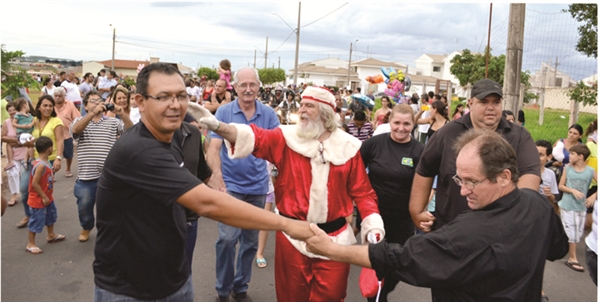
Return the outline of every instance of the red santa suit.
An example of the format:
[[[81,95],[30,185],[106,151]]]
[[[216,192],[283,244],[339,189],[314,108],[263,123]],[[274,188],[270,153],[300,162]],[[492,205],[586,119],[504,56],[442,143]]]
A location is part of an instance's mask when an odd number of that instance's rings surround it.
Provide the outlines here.
[[[328,233],[334,242],[346,245],[353,245],[356,241],[352,228],[344,219],[353,213],[353,200],[363,218],[361,238],[364,242],[367,233],[373,230],[384,234],[383,223],[378,211],[377,198],[368,178],[359,151],[361,142],[347,133],[336,129],[327,140],[321,144],[318,140],[301,138],[296,135],[296,126],[284,126],[271,130],[262,129],[252,125],[231,124],[237,128],[236,144],[232,146],[229,142],[225,141],[230,158],[241,158],[251,154],[275,164],[279,172],[275,185],[276,205],[280,214],[287,217],[324,225],[330,229]],[[292,239],[283,232],[276,232],[275,272],[277,301],[341,301],[345,298],[350,265],[343,263],[335,262],[308,252],[304,242]]]

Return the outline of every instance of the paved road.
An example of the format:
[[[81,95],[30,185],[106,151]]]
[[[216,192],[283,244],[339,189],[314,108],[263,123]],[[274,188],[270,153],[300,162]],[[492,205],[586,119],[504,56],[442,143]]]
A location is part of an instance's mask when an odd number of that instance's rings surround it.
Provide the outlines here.
[[[76,239],[80,231],[75,202],[73,195],[74,178],[64,178],[64,167],[56,176],[55,200],[58,210],[59,217],[55,227],[56,232],[67,236],[67,241],[55,244],[46,244],[45,233],[38,235],[36,242],[43,251],[41,255],[32,255],[25,252],[27,241],[27,229],[18,229],[14,226],[23,216],[23,208],[21,204],[8,208],[1,220],[1,258],[2,274],[1,295],[2,301],[93,301],[93,274],[92,269],[93,251],[96,234],[94,229],[89,242],[81,243]],[[597,301],[597,289],[587,273],[578,273],[566,267],[562,261],[547,262],[545,273],[544,288],[551,301]],[[216,293],[214,289],[215,277],[215,251],[214,246],[217,236],[217,223],[202,217],[199,223],[199,237],[196,247],[193,266],[193,278],[195,294],[195,301],[214,301]],[[255,302],[267,301],[275,301],[273,269],[274,237],[272,232],[269,237],[265,254],[269,264],[265,269],[254,268],[249,290],[249,294]],[[391,301],[431,301],[430,290],[401,283],[389,297]],[[353,266],[350,274],[346,301],[366,301],[361,296],[357,285],[360,268]],[[578,258],[581,263],[585,263],[584,246],[583,240],[578,246]],[[3,194],[8,197],[9,193],[3,190]],[[73,171],[77,171],[75,162]]]

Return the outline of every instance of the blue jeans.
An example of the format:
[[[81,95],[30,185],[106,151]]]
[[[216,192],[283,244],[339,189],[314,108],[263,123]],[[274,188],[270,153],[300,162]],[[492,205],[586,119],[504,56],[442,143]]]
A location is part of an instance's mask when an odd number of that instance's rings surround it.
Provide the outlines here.
[[[96,192],[98,181],[100,179],[90,180],[83,180],[77,179],[74,188],[74,195],[76,199],[78,209],[78,213],[81,227],[85,230],[92,230],[95,224],[94,211]]]
[[[187,224],[187,235],[185,247],[186,256],[187,256],[190,267],[190,272],[192,267],[192,262],[194,250],[196,244],[198,224],[198,220],[193,220],[195,221],[188,221]]]
[[[232,290],[236,293],[246,292],[250,281],[253,261],[257,251],[258,239],[259,230],[246,230],[219,223],[219,237],[215,245],[216,251],[216,275],[217,279],[215,287],[219,296],[228,296]],[[228,191],[230,195],[262,209],[264,206],[267,194],[259,195],[241,194],[239,193]],[[236,265],[236,246],[239,241],[240,245]]]
[[[169,302],[192,301],[194,300],[194,295],[191,274],[188,279],[184,285],[180,289],[174,293],[166,297],[161,299],[151,300],[152,301]],[[145,301],[149,300],[141,300],[128,296],[114,293],[104,289],[102,289],[95,285],[94,300],[96,302],[128,302]]]
[[[26,164],[22,171],[20,179],[20,184],[21,202],[24,208],[24,212],[26,217],[30,217],[31,216],[30,212],[30,208],[27,203],[28,197],[28,190],[31,171],[31,167],[28,168]],[[50,161],[50,165],[53,166],[54,159]]]

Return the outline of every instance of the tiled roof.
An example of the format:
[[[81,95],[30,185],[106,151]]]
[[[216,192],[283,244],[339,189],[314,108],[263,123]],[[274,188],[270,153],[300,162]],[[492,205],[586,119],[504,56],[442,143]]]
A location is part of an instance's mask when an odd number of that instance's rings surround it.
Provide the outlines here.
[[[151,63],[148,61],[126,60],[123,60],[115,59],[114,62],[114,67],[116,68],[131,69],[137,69],[140,63],[141,64],[148,65]],[[104,61],[99,61],[98,63],[102,64],[108,67],[112,67],[112,60],[106,60]]]

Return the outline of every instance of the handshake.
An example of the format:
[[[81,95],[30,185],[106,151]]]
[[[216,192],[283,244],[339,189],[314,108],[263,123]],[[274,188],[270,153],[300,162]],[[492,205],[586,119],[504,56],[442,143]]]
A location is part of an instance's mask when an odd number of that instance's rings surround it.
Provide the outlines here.
[[[188,111],[199,124],[203,128],[211,130],[211,131],[218,130],[220,126],[220,122],[204,107],[198,104],[193,102],[188,102]]]

